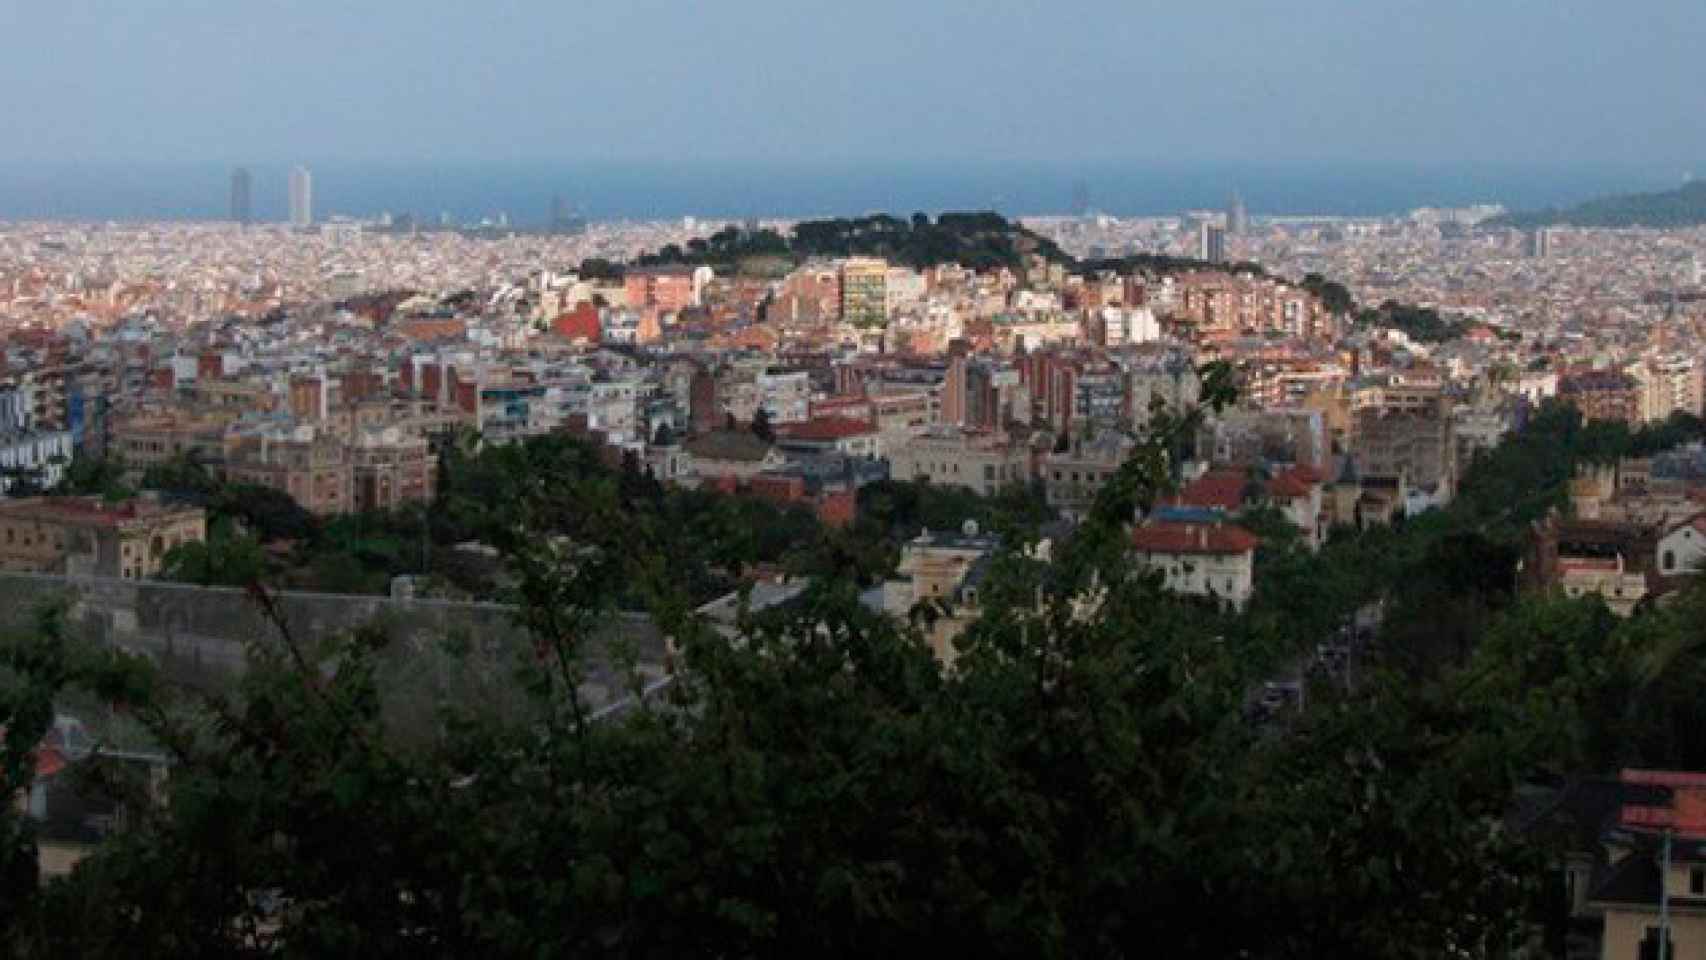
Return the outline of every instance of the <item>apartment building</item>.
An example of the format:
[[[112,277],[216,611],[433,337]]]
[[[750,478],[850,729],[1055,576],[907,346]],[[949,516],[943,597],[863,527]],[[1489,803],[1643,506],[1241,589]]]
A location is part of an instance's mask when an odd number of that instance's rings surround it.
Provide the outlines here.
[[[1613,421],[1637,426],[1644,416],[1641,392],[1634,378],[1618,371],[1600,370],[1577,373],[1560,379],[1558,397],[1575,406],[1588,421]]]
[[[143,411],[110,419],[107,432],[106,453],[122,461],[127,467],[138,470],[187,457],[206,463],[218,462],[225,457],[227,450],[227,432],[237,418],[237,411],[229,409],[210,413],[197,413],[176,409]]]
[[[1089,511],[1101,489],[1121,467],[1134,444],[1125,434],[1109,432],[1090,439],[1078,438],[1065,450],[1048,453],[1042,457],[1039,468],[1047,502],[1067,520],[1082,519]]]
[[[981,495],[992,495],[1009,486],[1026,482],[1030,476],[1030,457],[1028,448],[1010,441],[1004,435],[940,428],[906,439],[890,450],[891,476],[900,481],[921,480],[940,485],[961,486]]]
[[[843,261],[840,268],[841,318],[843,322],[863,327],[884,325],[888,318],[888,299],[887,295],[888,267],[886,259],[855,257]]]

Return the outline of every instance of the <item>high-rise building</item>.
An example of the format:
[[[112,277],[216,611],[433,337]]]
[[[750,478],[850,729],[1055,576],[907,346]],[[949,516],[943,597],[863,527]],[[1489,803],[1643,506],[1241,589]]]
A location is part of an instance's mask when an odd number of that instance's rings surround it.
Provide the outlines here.
[[[1200,226],[1198,258],[1206,262],[1216,264],[1225,262],[1225,239],[1226,231],[1220,227],[1207,222]]]
[[[1226,229],[1228,234],[1235,237],[1245,236],[1249,230],[1249,215],[1242,197],[1235,192],[1230,199],[1226,220]]]
[[[252,181],[250,173],[246,168],[239,167],[232,172],[230,188],[230,219],[236,223],[245,225],[252,222]]]
[[[1535,258],[1548,258],[1552,252],[1552,232],[1547,228],[1542,227],[1532,231],[1525,237],[1528,256]]]
[[[306,166],[298,166],[292,170],[289,180],[289,216],[291,225],[300,228],[310,227],[314,221],[312,175]]]
[[[887,261],[879,258],[854,257],[844,261],[841,271],[841,293],[842,321],[858,326],[879,326],[887,322]]]

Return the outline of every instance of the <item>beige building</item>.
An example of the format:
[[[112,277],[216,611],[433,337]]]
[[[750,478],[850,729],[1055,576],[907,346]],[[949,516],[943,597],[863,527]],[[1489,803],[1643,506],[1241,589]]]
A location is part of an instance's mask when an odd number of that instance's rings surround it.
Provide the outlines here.
[[[978,590],[998,543],[994,537],[980,534],[976,523],[970,521],[957,533],[924,531],[904,545],[896,574],[883,585],[882,604],[885,613],[904,619],[909,617],[919,603],[930,601],[934,608],[921,615],[920,625],[935,656],[943,665],[951,665],[958,656],[954,641],[980,614]]]
[[[107,453],[120,459],[128,468],[141,469],[186,457],[192,457],[208,464],[224,458],[226,431],[236,417],[235,411],[199,415],[167,411],[155,413],[140,413],[111,422]]]
[[[1436,408],[1430,412],[1413,412],[1403,408],[1382,408],[1370,407],[1357,412],[1353,452],[1359,473],[1366,483],[1374,478],[1398,478],[1404,487],[1421,491],[1436,505],[1446,504],[1453,496],[1456,474],[1456,446],[1452,418]]]
[[[167,552],[181,543],[206,541],[206,513],[199,507],[167,505],[151,498],[134,498],[121,503],[108,503],[98,498],[42,497],[0,502],[0,570],[138,579],[158,575]]]
[[[1621,617],[1631,616],[1636,606],[1649,594],[1646,574],[1628,567],[1622,555],[1609,558],[1565,557],[1558,560],[1559,584],[1564,593],[1572,598],[1597,594],[1612,612]]]
[[[983,496],[991,495],[1010,485],[1026,482],[1030,475],[1030,457],[1028,448],[1010,441],[1003,435],[962,431],[951,428],[941,428],[909,439],[889,450],[890,476],[897,481],[924,480],[934,484],[965,487]]]
[[[1050,506],[1069,519],[1080,519],[1088,513],[1101,489],[1119,470],[1133,445],[1132,441],[1122,434],[1106,433],[1089,442],[1077,440],[1066,451],[1052,452],[1043,456],[1040,468],[1046,499]]]

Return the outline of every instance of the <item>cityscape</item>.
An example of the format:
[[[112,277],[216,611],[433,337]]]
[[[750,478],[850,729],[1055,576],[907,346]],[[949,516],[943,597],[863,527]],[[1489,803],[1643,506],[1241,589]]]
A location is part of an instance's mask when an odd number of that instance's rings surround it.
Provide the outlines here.
[[[1484,115],[1461,74],[1422,91],[1357,48],[1329,68],[1226,61],[1248,104],[1202,89],[1145,109],[1143,134],[1187,168],[1194,136],[1221,200],[1138,214],[1097,171],[1144,144],[1047,71],[1114,84],[1110,39],[1086,35],[1046,53],[1014,10],[987,12],[996,28],[919,13],[914,36],[999,39],[1011,61],[941,59],[941,71],[870,50],[871,77],[793,51],[815,31],[739,3],[721,21],[687,17],[719,44],[757,21],[780,31],[772,58],[802,90],[736,65],[691,76],[731,114],[718,121],[603,82],[614,53],[589,49],[568,120],[504,100],[556,71],[568,41],[511,38],[459,11],[422,14],[462,40],[389,38],[355,13],[291,12],[301,37],[360,27],[372,52],[507,50],[517,71],[398,81],[305,127],[295,107],[321,84],[308,65],[232,70],[312,157],[384,141],[408,159],[482,143],[486,118],[549,152],[624,146],[670,130],[669,162],[712,169],[734,144],[824,164],[858,156],[835,122],[853,118],[923,156],[986,157],[993,127],[1026,163],[1026,132],[1077,117],[1109,141],[1048,139],[1047,162],[1086,170],[1053,203],[914,210],[846,202],[766,210],[732,188],[664,218],[595,215],[629,202],[567,178],[533,209],[352,206],[339,164],[292,160],[246,112],[223,117],[258,143],[190,212],[0,219],[0,841],[0,946],[18,955],[836,956],[939,946],[1025,956],[1706,958],[1706,181],[1656,174],[1706,143],[1648,137],[1680,116],[1615,115],[1583,146],[1576,114],[1515,83],[1507,109]],[[1653,161],[1619,189],[1348,213],[1327,176],[1314,214],[1261,180],[1231,181],[1213,145],[1249,152],[1228,128],[1278,136],[1256,108],[1263,83],[1318,94],[1349,117],[1337,162],[1393,160],[1458,130],[1466,168],[1550,150],[1586,167]],[[119,109],[88,114],[102,134],[32,110],[13,160],[50,166],[144,136]],[[1472,29],[1591,47],[1581,24],[1450,12],[1413,49],[1462,71]],[[697,32],[601,10],[576,29],[650,29],[656,52],[705,68]],[[1157,19],[1245,43],[1300,23],[1199,11]],[[1018,86],[996,120],[948,69]],[[381,76],[340,43],[301,61],[345,76]],[[1672,42],[1642,33],[1654,80],[1673,76]],[[1678,34],[1706,32],[1702,12],[1652,3]],[[1137,19],[1099,2],[1077,12],[1123,36]],[[0,193],[0,211],[96,201]],[[1324,120],[1286,108],[1284,131],[1301,145]],[[910,84],[955,106],[934,116],[895,93]],[[1311,84],[1331,69],[1361,78],[1330,98]],[[1543,75],[1547,64],[1517,51],[1501,69]],[[303,88],[255,95],[266,68]],[[215,135],[174,116],[160,139]],[[1156,78],[1193,66],[1157,51]]]

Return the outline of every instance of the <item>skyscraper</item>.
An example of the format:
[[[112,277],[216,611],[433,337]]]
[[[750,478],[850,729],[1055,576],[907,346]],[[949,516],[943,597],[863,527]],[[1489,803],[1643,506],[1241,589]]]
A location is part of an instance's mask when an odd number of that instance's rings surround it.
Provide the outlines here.
[[[1546,258],[1550,256],[1552,251],[1552,235],[1549,229],[1542,227],[1530,231],[1525,237],[1526,252],[1529,257],[1536,258]]]
[[[312,174],[306,166],[298,166],[292,170],[289,180],[289,216],[291,225],[300,228],[306,228],[313,224],[313,207]]]
[[[1225,262],[1225,239],[1226,231],[1222,228],[1209,223],[1203,223],[1200,228],[1199,239],[1199,259],[1209,263],[1218,264]]]
[[[232,172],[230,188],[230,219],[239,224],[246,225],[252,222],[252,178],[247,168],[239,167]]]
[[[1249,217],[1247,209],[1241,196],[1235,192],[1231,197],[1226,218],[1226,230],[1229,235],[1239,237],[1246,235],[1249,229]]]

